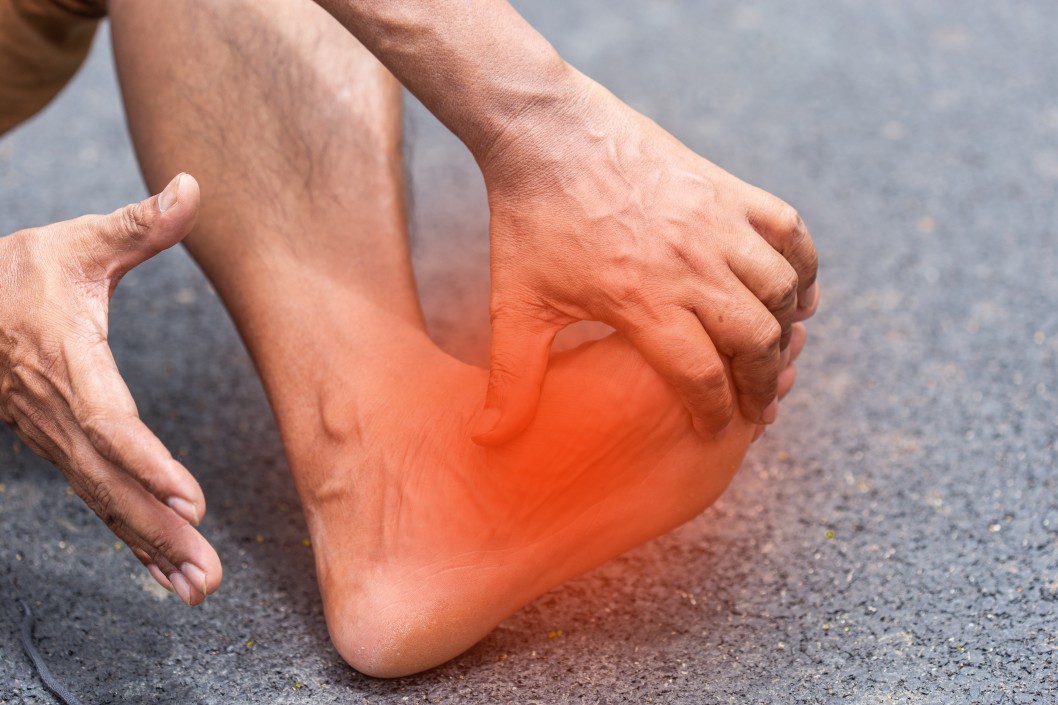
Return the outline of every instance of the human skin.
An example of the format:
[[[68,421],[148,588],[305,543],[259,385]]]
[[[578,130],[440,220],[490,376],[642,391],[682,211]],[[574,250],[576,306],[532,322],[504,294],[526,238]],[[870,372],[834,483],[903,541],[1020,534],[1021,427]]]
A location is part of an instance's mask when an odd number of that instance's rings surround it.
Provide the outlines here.
[[[702,438],[677,394],[631,345],[618,335],[555,357],[549,366],[535,419],[523,435],[500,448],[479,447],[469,436],[484,398],[487,371],[457,361],[433,345],[425,331],[408,259],[398,84],[354,38],[311,3],[251,0],[173,5],[162,0],[111,0],[112,34],[130,128],[147,182],[154,188],[173,168],[193,172],[202,184],[203,199],[197,228],[185,241],[231,312],[261,375],[277,419],[310,531],[329,631],[339,652],[354,667],[375,676],[399,676],[440,664],[476,642],[504,617],[552,586],[690,519],[710,504],[733,477],[757,427],[737,413],[721,439]],[[804,327],[797,325],[784,359],[790,362],[804,341]],[[780,377],[783,394],[793,382],[792,364]]]
[[[777,412],[777,382],[793,323],[808,318],[815,310],[817,257],[810,236],[797,212],[783,201],[740,180],[700,156],[572,67],[504,0],[316,0],[362,41],[472,152],[484,176],[490,205],[492,354],[485,408],[472,427],[475,440],[484,445],[504,444],[527,427],[534,414],[553,339],[561,328],[577,320],[601,320],[621,332],[679,393],[701,433],[708,435],[723,431],[738,406],[744,417],[762,425],[774,422]],[[735,384],[730,385],[724,361],[729,361]]]
[[[766,386],[761,404],[783,380],[762,369],[774,365],[747,347],[787,327],[793,272],[801,274],[800,287],[814,274],[814,253],[808,233],[787,205],[712,166],[569,66],[504,2],[477,0],[458,18],[444,2],[348,3],[336,0],[322,3],[362,38],[472,149],[486,176],[492,213],[493,361],[486,408],[508,410],[493,430],[489,414],[479,415],[468,431],[484,446],[513,439],[533,419],[551,340],[559,327],[578,318],[596,318],[617,326],[682,395],[699,433],[717,429],[732,411],[727,359],[742,390],[750,377]],[[21,400],[34,411],[22,423],[39,435],[88,436],[100,453],[125,448],[116,466],[190,522],[197,522],[206,506],[196,483],[141,423],[107,352],[78,372],[82,379],[105,378],[99,390],[84,383],[76,392],[79,406],[92,411],[90,428],[74,417],[50,412],[70,405],[51,391]],[[0,65],[8,68],[0,87],[10,99],[0,112],[0,129],[15,123],[47,101],[78,66],[104,3],[91,0],[27,0],[0,5],[16,38],[0,48]],[[134,521],[140,538],[129,545],[163,586],[179,564],[164,558],[176,546],[190,577],[177,577],[176,590],[192,605],[219,585],[219,565],[212,550],[195,539],[194,551],[183,537],[189,530],[166,514],[140,513]],[[0,371],[13,379],[27,369],[21,360],[52,354],[32,344],[64,339],[65,329],[38,329],[30,344],[10,349]],[[79,490],[113,528],[129,521],[106,510],[114,493],[126,494],[125,487],[101,481],[109,474],[96,472]],[[69,474],[74,467],[53,439],[50,451],[36,446]],[[23,307],[14,322],[46,323],[45,310]],[[37,268],[39,262],[20,248],[8,267]],[[789,320],[811,315],[817,296],[804,296]],[[120,258],[102,246],[87,255],[109,267]],[[59,256],[41,244],[33,257],[52,265]],[[64,367],[49,366],[55,390],[66,382]],[[260,265],[255,253],[238,250],[224,253]],[[777,405],[768,403],[758,422],[772,421]],[[48,419],[59,418],[78,427],[69,433]],[[778,369],[787,370],[788,348],[778,355]],[[775,302],[770,320],[759,303]],[[786,232],[776,224],[785,219],[797,223]],[[305,148],[292,147],[287,153],[303,159]],[[268,90],[252,98],[270,100]],[[706,325],[715,310],[714,330]],[[140,496],[136,506],[151,506]]]
[[[198,604],[221,583],[221,564],[214,550],[195,528],[205,511],[205,499],[197,482],[138,417],[136,406],[118,371],[107,342],[109,300],[122,277],[135,266],[179,242],[191,230],[198,212],[199,190],[194,178],[179,174],[160,194],[105,216],[95,215],[18,232],[0,239],[0,421],[10,426],[27,446],[59,467],[75,490],[167,589],[175,590],[186,604]]]

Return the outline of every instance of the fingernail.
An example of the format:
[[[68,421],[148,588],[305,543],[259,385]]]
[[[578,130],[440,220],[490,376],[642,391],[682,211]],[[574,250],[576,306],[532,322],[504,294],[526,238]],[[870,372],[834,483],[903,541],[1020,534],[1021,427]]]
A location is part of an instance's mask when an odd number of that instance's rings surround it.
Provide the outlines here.
[[[778,399],[774,399],[762,412],[762,420],[764,424],[773,424],[777,417],[778,405]]]
[[[502,412],[498,409],[492,408],[485,408],[473,425],[472,436],[476,438],[488,433],[496,428],[502,416]]]
[[[806,309],[810,307],[815,301],[817,293],[817,283],[814,282],[805,293],[803,299],[799,299],[798,304],[799,308]]]
[[[206,577],[206,573],[196,566],[190,563],[184,563],[181,567],[181,572],[193,586],[201,592],[203,596],[207,596]]]
[[[162,193],[158,196],[157,205],[160,212],[164,213],[178,203],[179,189],[183,174],[181,173],[176,176],[168,185]]]
[[[200,520],[197,509],[192,503],[182,498],[176,497],[171,497],[166,503],[171,509],[190,523],[195,526],[200,525]]]
[[[170,592],[174,592],[173,586],[156,564],[151,563],[147,565],[147,568],[152,577],[165,589]]]
[[[186,605],[191,606],[192,594],[191,587],[187,579],[179,572],[174,572],[168,577],[176,593]]]

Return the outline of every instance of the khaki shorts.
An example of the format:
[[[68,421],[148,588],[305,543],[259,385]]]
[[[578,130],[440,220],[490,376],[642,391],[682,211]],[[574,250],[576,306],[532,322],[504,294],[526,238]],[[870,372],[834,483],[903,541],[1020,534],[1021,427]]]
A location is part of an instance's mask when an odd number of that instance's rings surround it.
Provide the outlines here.
[[[90,47],[100,19],[106,15],[105,0],[0,0],[0,135],[42,109],[66,84],[81,65]]]

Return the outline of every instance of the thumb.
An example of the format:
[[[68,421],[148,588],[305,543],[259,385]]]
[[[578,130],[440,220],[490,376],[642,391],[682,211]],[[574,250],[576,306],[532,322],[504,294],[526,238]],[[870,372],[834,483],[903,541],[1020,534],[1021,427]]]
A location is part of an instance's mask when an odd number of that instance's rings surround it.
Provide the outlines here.
[[[498,445],[513,439],[531,423],[535,414],[552,344],[560,326],[529,315],[493,315],[490,375],[484,408],[472,427],[472,440],[479,445],[488,446]]]
[[[138,203],[126,206],[108,215],[95,217],[85,223],[86,228],[76,244],[85,256],[95,263],[104,263],[111,278],[115,281],[128,271],[159,253],[179,243],[193,228],[198,214],[200,199],[199,187],[196,180],[188,174],[181,173],[176,176],[161,193]]]

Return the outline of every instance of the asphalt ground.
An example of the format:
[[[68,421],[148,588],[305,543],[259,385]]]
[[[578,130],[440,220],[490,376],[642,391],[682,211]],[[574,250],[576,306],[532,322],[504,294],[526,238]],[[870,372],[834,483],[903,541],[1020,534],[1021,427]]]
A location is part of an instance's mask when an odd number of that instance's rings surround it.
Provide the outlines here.
[[[536,600],[459,659],[425,674],[395,681],[369,680],[346,667],[328,644],[302,518],[261,386],[221,304],[184,251],[169,252],[130,274],[119,288],[112,315],[114,352],[147,421],[202,481],[212,509],[204,529],[226,562],[225,585],[203,608],[190,611],[160,590],[46,464],[0,432],[0,590],[29,599],[38,617],[37,640],[54,672],[87,703],[625,702],[630,703],[1054,703],[1058,615],[1058,508],[1056,467],[1058,167],[1058,5],[1047,2],[982,3],[839,0],[736,2],[557,0],[517,4],[572,62],[715,162],[797,205],[815,235],[822,259],[823,306],[812,324],[795,392],[728,492],[702,518]],[[114,208],[144,195],[123,122],[105,34],[76,82],[40,118],[0,141],[0,232]],[[414,194],[414,259],[432,332],[439,341],[467,360],[483,361],[487,343],[487,215],[480,177],[459,143],[412,101],[409,123]],[[53,703],[17,645],[14,620],[0,609],[0,703]]]

